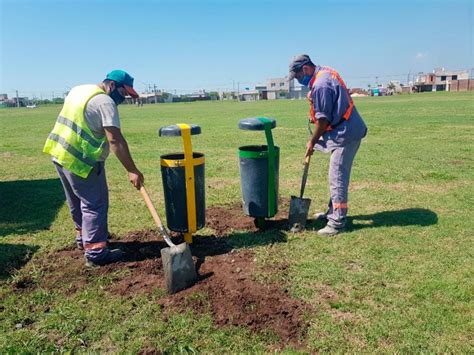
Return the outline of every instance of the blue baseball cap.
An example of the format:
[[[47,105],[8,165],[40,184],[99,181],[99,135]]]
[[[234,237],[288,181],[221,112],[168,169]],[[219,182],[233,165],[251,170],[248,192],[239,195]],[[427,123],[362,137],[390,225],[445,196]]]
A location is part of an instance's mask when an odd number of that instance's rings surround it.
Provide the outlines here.
[[[112,80],[118,84],[124,87],[128,93],[132,98],[138,98],[139,96],[137,92],[133,89],[133,84],[134,78],[132,77],[126,72],[122,70],[114,70],[107,74],[106,79]]]

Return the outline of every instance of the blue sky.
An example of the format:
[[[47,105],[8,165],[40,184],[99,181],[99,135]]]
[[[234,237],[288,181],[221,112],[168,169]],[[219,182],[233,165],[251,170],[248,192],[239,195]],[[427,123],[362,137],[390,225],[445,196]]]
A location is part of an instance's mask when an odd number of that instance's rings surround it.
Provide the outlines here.
[[[386,82],[391,79],[406,82],[409,72],[432,71],[436,66],[454,70],[474,68],[473,41],[473,0],[433,1],[315,1],[230,1],[220,0],[184,1],[60,0],[1,0],[0,93],[13,95],[16,89],[22,96],[51,98],[78,84],[100,82],[111,69],[125,69],[135,78],[135,87],[141,92],[154,83],[161,89],[188,92],[203,89],[213,90],[251,87],[267,78],[286,76],[289,59],[297,54],[308,53],[315,63],[336,67],[350,87]]]

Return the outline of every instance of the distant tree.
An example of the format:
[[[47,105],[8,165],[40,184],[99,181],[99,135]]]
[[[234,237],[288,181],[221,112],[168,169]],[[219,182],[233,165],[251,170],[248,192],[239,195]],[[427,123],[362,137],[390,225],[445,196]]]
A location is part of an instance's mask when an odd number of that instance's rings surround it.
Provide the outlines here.
[[[209,96],[210,96],[212,100],[219,100],[219,96],[218,92],[214,91],[210,91],[212,92],[209,92]]]
[[[390,95],[393,95],[396,91],[396,86],[393,82],[389,82],[387,86],[388,92],[389,90]]]
[[[62,104],[64,103],[64,99],[59,97],[54,98],[52,99],[52,103],[57,104]]]

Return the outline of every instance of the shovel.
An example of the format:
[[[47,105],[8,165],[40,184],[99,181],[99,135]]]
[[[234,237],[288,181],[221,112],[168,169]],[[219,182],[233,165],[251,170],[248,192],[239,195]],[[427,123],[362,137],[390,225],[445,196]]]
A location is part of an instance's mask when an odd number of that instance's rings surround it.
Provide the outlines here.
[[[310,160],[310,156],[306,156],[304,164],[304,169],[299,197],[291,196],[290,207],[288,221],[290,228],[291,232],[299,232],[305,228],[309,210],[311,199],[303,198],[306,183],[308,174]]]
[[[168,233],[163,225],[151,200],[144,186],[141,186],[140,192],[149,210],[160,233],[167,244],[169,246],[160,250],[168,293],[173,294],[189,287],[195,284],[197,280],[197,276],[190,249],[187,243],[183,243],[176,245],[172,242]]]

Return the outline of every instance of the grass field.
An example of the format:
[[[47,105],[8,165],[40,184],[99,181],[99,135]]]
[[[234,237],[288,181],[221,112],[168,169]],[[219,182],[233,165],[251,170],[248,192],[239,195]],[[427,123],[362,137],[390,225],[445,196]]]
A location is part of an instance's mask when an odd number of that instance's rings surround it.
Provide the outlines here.
[[[292,297],[308,303],[313,309],[306,316],[310,324],[301,348],[285,347],[285,351],[374,352],[441,352],[474,353],[473,305],[474,169],[474,93],[427,93],[392,97],[360,98],[355,103],[370,129],[354,162],[350,192],[350,226],[348,232],[336,238],[320,238],[313,229],[297,235],[287,233],[279,242],[259,243],[254,240],[271,236],[248,233],[237,248],[251,250],[257,260],[256,281],[285,284]],[[110,293],[105,286],[113,283],[113,275],[92,274],[76,293],[67,293],[67,283],[53,288],[14,286],[23,280],[38,285],[47,272],[41,265],[73,242],[73,228],[60,184],[49,158],[40,151],[59,111],[60,105],[33,109],[0,109],[0,326],[0,352],[87,351],[113,351],[136,352],[144,348],[167,352],[265,352],[274,349],[277,341],[273,334],[252,332],[244,327],[216,327],[210,313],[176,312],[165,317],[157,300],[164,295],[164,290],[124,298]],[[164,216],[159,158],[161,154],[181,150],[181,139],[157,137],[158,127],[181,122],[199,124],[203,134],[193,137],[194,150],[206,154],[206,190],[207,206],[231,205],[240,202],[240,186],[237,149],[240,145],[264,143],[264,133],[241,131],[236,126],[240,118],[255,116],[273,117],[278,121],[273,140],[281,149],[280,172],[280,197],[287,197],[298,192],[307,133],[306,124],[307,102],[282,100],[255,102],[210,102],[121,107],[122,128],[138,167],[144,174],[149,191]],[[106,165],[111,205],[109,215],[110,231],[119,237],[131,231],[153,228],[153,223],[140,197],[127,180],[125,172],[115,157],[110,157]],[[324,209],[328,198],[327,178],[328,156],[317,153],[311,163],[306,195],[312,199],[312,212]],[[277,265],[288,265],[284,270]]]

